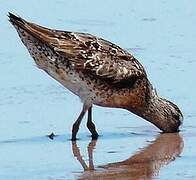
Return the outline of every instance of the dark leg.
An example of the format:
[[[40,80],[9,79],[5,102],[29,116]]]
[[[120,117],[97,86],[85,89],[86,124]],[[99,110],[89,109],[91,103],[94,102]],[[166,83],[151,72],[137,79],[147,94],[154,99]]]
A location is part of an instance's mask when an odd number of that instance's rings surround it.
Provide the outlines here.
[[[92,105],[88,110],[88,115],[87,126],[92,135],[92,139],[97,139],[98,138],[98,134],[95,127],[94,123],[92,121]]]
[[[75,122],[72,127],[72,139],[70,140],[75,141],[76,140],[76,136],[79,129],[80,124],[86,112],[89,108],[89,106],[87,106],[84,102],[83,108],[79,116]]]

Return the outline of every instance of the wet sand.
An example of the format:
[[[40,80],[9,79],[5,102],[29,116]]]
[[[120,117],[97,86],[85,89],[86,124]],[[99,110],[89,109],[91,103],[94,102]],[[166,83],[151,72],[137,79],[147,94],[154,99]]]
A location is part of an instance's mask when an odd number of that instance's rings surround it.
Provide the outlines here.
[[[196,29],[195,25],[196,13],[194,8],[196,3],[192,0],[188,3],[184,1],[140,1],[132,2],[128,0],[123,1],[102,0],[93,2],[89,0],[79,1],[64,1],[60,0],[52,1],[40,1],[36,0],[31,2],[22,0],[11,1],[9,0],[0,2],[0,20],[1,24],[0,33],[0,110],[1,114],[0,121],[0,179],[7,180],[35,180],[39,179],[48,180],[93,179],[161,179],[165,180],[176,179],[196,179],[196,120],[196,113],[195,109],[196,101],[195,69],[196,65],[195,53],[196,41]],[[100,137],[96,142],[91,140],[84,121],[78,135],[79,139],[76,144],[70,141],[72,124],[81,109],[80,100],[62,87],[43,72],[36,68],[26,50],[20,41],[15,31],[8,21],[6,15],[10,11],[32,21],[48,27],[74,31],[82,31],[95,34],[116,43],[131,52],[145,67],[150,80],[160,95],[178,104],[184,115],[184,122],[179,134],[161,134],[159,130],[144,120],[124,110],[95,107],[93,111],[93,118],[98,130]],[[55,134],[53,140],[46,135]]]

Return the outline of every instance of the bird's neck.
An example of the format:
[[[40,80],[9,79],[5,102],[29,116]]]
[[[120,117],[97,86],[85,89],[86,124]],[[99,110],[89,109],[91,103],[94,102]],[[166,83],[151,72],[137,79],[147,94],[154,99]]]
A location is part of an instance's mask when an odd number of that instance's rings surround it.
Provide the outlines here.
[[[151,85],[150,84],[149,89],[150,87],[148,97],[145,103],[142,107],[133,108],[129,108],[128,110],[134,113],[155,125],[157,127],[164,132],[174,132],[178,131],[179,123],[179,122],[174,121],[170,114],[167,113],[167,109],[168,111],[170,107],[169,106],[164,99],[160,98],[157,94],[155,90],[153,89]]]

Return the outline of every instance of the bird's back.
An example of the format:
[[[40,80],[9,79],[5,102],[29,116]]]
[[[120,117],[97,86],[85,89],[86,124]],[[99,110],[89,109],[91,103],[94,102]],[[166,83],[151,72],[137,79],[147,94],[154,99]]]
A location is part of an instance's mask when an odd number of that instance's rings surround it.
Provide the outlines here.
[[[142,103],[145,95],[147,79],[146,74],[141,64],[130,54],[116,45],[110,42],[89,34],[83,33],[76,33],[50,29],[28,22],[25,20],[10,13],[10,20],[17,30],[22,41],[35,61],[38,67],[42,69],[68,89],[80,97],[84,101],[88,101],[102,106],[119,107],[127,106],[126,104]]]

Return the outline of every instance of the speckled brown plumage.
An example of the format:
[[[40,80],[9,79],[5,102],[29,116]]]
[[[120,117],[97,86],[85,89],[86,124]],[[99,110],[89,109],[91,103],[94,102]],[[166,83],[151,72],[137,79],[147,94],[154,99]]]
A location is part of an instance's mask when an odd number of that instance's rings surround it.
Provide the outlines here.
[[[22,41],[35,61],[36,65],[47,73],[79,97],[84,104],[82,112],[73,126],[72,133],[72,139],[75,140],[79,127],[81,121],[87,110],[89,114],[87,125],[95,139],[98,135],[92,122],[91,113],[93,104],[108,107],[123,108],[132,112],[149,121],[165,132],[176,132],[182,120],[182,115],[177,106],[170,102],[159,97],[158,96],[150,83],[144,69],[137,59],[136,59],[129,53],[118,46],[101,38],[85,33],[80,33],[63,31],[50,29],[28,22],[25,20],[10,13],[9,15],[10,21],[16,29]]]

